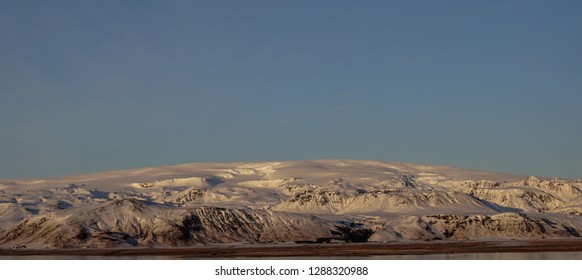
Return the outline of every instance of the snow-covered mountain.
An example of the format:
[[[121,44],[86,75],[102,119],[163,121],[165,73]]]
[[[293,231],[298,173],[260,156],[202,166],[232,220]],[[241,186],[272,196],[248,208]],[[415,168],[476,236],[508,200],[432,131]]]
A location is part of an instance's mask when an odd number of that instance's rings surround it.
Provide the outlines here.
[[[372,161],[340,160],[246,163],[197,163],[107,172],[54,179],[0,181],[0,247],[53,248],[139,246],[185,246],[224,243],[342,242],[387,242],[405,240],[549,238],[579,237],[582,227],[582,180],[549,179],[482,172],[449,167]]]

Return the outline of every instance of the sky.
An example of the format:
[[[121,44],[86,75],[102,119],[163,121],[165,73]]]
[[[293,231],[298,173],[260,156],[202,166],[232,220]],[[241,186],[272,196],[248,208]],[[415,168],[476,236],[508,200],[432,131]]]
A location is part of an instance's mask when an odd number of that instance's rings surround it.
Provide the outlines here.
[[[582,1],[344,1],[340,0],[268,1],[0,1],[0,179],[55,177],[91,172],[193,162],[220,162],[328,159],[365,159],[436,164],[515,174],[573,178],[582,177]]]

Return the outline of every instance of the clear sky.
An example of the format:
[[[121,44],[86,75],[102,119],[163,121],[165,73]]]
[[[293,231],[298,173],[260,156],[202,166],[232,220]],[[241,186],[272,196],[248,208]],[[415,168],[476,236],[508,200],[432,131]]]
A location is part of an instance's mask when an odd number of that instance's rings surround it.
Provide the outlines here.
[[[582,178],[582,1],[317,1],[0,1],[0,179],[62,176],[89,172],[191,162],[296,160],[325,158],[368,159],[440,164],[517,174]]]

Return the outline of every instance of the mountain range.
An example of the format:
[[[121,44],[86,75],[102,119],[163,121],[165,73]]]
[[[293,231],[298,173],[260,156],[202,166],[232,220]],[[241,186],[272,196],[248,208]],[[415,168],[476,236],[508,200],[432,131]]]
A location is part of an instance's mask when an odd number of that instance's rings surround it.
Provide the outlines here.
[[[425,241],[432,240],[498,240],[521,239],[576,238],[582,234],[582,180],[510,175],[443,166],[359,160],[315,160],[247,163],[195,163],[96,173],[61,178],[0,181],[0,248],[95,248],[193,246],[219,244],[250,244]]]

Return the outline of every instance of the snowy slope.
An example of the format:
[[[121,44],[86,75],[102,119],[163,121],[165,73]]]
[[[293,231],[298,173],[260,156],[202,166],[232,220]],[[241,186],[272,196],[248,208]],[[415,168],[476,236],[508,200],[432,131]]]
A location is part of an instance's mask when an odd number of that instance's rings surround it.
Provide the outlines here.
[[[189,246],[199,244],[240,242],[249,243],[310,242],[383,242],[403,240],[576,237],[582,229],[582,181],[518,176],[461,169],[453,167],[371,161],[341,160],[319,160],[257,163],[197,163],[106,172],[61,178],[30,180],[0,180],[0,247],[104,247],[127,246]]]

